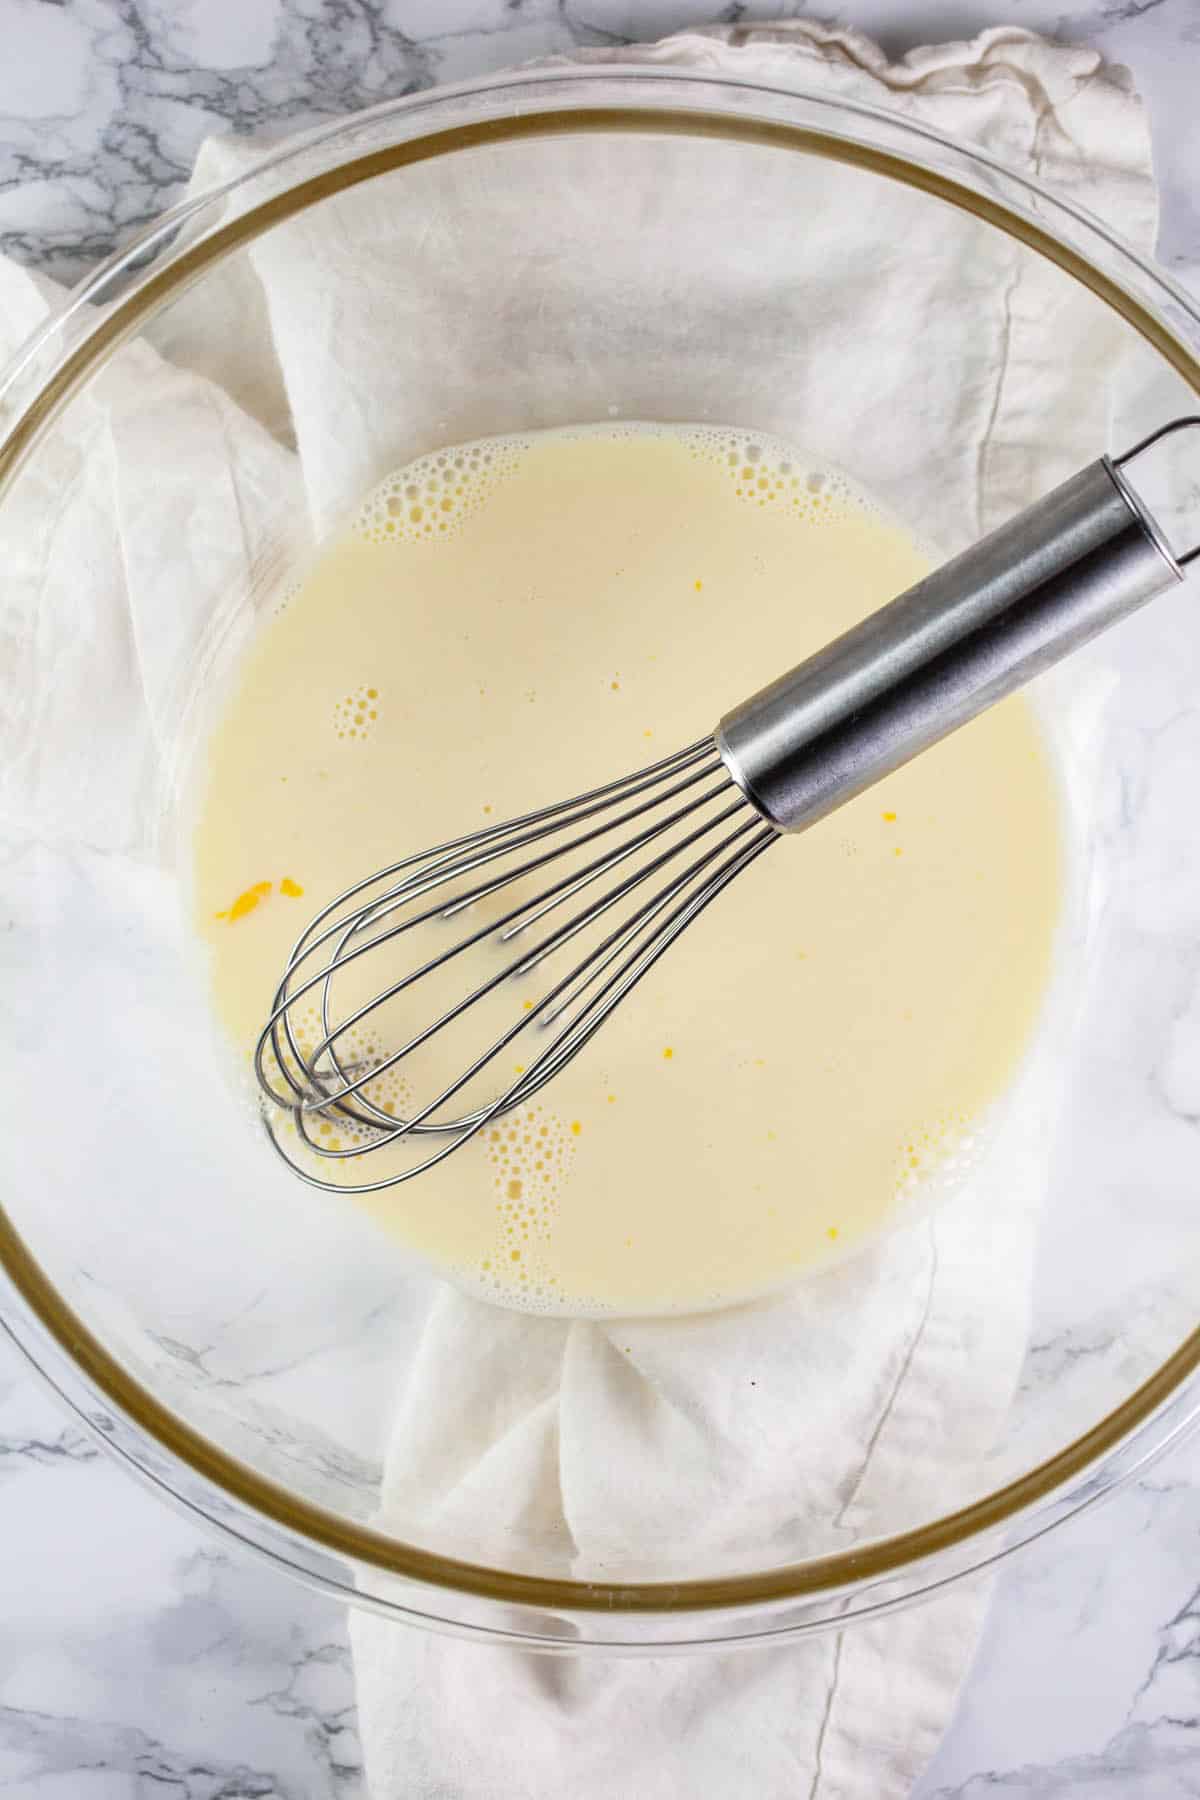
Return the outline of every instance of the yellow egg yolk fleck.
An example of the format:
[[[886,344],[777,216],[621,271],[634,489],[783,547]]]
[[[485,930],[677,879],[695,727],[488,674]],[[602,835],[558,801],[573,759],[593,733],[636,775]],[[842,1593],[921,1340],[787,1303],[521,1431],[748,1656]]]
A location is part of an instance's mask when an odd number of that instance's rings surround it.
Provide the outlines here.
[[[271,892],[272,884],[268,880],[256,884],[240,894],[225,914],[216,916],[226,916],[231,923],[247,915],[255,909],[263,898]]]
[[[256,909],[260,902],[270,895],[274,885],[271,881],[263,880],[244,890],[228,908],[215,913],[214,918],[227,920],[231,923],[245,917]],[[284,877],[279,884],[279,891],[287,897],[298,897],[304,894],[303,886],[290,877]]]

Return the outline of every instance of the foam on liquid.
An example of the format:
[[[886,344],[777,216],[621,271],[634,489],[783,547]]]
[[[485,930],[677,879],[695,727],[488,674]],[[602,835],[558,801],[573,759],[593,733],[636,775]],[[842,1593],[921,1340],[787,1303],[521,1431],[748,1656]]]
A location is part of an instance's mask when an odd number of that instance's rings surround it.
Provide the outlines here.
[[[729,706],[919,578],[927,564],[911,539],[836,477],[781,444],[736,430],[620,425],[481,442],[428,456],[385,479],[254,645],[214,736],[195,841],[196,923],[210,951],[214,1004],[236,1046],[248,1053],[298,929],[351,880],[406,853],[596,785],[700,738]],[[583,1313],[671,1312],[744,1300],[857,1246],[905,1208],[964,1180],[1030,1036],[1049,972],[1061,883],[1057,796],[1029,706],[1014,697],[805,835],[774,846],[691,927],[579,1058],[539,1094],[418,1181],[362,1199],[376,1217],[435,1267],[483,1296],[534,1310]],[[413,1084],[397,1069],[372,1080],[370,1098],[395,1113],[414,1102]],[[385,1027],[366,1019],[349,1046],[350,1057],[377,1061],[390,1046]],[[319,1168],[349,1182],[379,1175],[379,1154]],[[498,1031],[527,1000],[508,989],[481,1023]],[[322,1143],[349,1147],[354,1128],[326,1121]],[[300,1019],[302,1049],[320,1038],[316,1008]]]

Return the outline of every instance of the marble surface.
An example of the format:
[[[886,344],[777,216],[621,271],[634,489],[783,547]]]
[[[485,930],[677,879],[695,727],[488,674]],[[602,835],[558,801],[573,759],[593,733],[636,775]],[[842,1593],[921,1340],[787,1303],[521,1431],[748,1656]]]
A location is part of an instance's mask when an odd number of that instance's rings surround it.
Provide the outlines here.
[[[338,1607],[225,1548],[135,1486],[65,1420],[6,1349],[0,1349],[0,1791],[28,1800],[294,1800],[364,1794],[344,1619]],[[70,280],[176,195],[203,136],[228,123],[247,132],[298,125],[436,82],[472,75],[574,44],[613,44],[705,21],[804,14],[791,0],[721,6],[702,0],[238,0],[0,0],[0,243],[24,260]],[[1175,1800],[1200,1794],[1200,1445],[1193,1442],[1128,1490],[1005,1566],[958,1716],[919,1790],[919,1799]],[[1094,43],[1131,67],[1150,103],[1164,206],[1161,255],[1188,278],[1200,263],[1200,110],[1195,103],[1200,9],[1194,0],[851,0],[837,12],[894,51],[1007,21]]]

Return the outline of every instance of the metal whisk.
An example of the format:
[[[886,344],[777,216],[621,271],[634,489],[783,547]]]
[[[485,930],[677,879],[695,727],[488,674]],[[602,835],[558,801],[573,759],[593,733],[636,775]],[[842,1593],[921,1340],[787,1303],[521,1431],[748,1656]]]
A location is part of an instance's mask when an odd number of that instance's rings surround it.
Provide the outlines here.
[[[1200,548],[1175,555],[1123,472],[1151,443],[1200,421],[1200,416],[1174,420],[1115,460],[1104,457],[730,713],[711,736],[622,779],[401,859],[359,881],[321,910],[296,942],[254,1055],[268,1133],[283,1159],[312,1185],[373,1192],[427,1171],[503,1114],[527,1102],[579,1052],[688,925],[784,833],[803,830],[1104,629],[1177,583]],[[377,1179],[351,1183],[321,1179],[321,1161],[358,1158],[396,1146]],[[514,1007],[500,1028],[452,1052],[450,1042],[511,993]],[[423,993],[435,997],[424,1013],[413,1005]]]

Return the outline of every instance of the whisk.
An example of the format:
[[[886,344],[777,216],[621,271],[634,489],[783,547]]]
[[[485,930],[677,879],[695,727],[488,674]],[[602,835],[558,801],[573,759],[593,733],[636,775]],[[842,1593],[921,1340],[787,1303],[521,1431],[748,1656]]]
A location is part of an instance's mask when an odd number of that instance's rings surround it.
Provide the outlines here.
[[[428,1171],[502,1115],[528,1102],[581,1051],[687,927],[784,834],[802,831],[1112,624],[1179,582],[1200,547],[1175,555],[1126,475],[1126,466],[1163,437],[1200,423],[1192,415],[1166,424],[1119,457],[1102,458],[728,714],[710,736],[620,779],[405,857],[357,881],[316,914],[291,951],[254,1056],[268,1134],[281,1157],[311,1185],[371,1193]],[[323,1179],[323,1164],[375,1155],[391,1146],[375,1180]],[[513,996],[499,1031],[475,1028]],[[466,1031],[466,1050],[449,1048]]]

